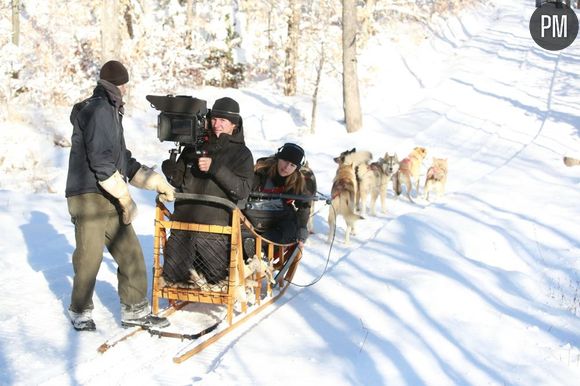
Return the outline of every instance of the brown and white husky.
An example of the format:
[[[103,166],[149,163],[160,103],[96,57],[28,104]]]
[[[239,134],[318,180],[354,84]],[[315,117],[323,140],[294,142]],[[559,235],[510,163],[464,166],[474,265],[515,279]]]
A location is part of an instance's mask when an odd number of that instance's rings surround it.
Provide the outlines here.
[[[331,191],[332,202],[329,210],[328,219],[329,227],[328,242],[331,242],[335,234],[336,220],[339,215],[343,217],[347,225],[345,236],[345,242],[347,245],[350,241],[350,234],[355,234],[355,222],[363,218],[355,213],[356,197],[358,186],[354,169],[352,163],[344,163],[339,166],[334,179]]]
[[[398,197],[402,192],[402,185],[405,184],[406,188],[406,196],[412,203],[413,201],[410,195],[413,186],[413,182],[415,182],[416,195],[418,196],[419,192],[419,180],[421,164],[426,156],[427,152],[426,148],[422,147],[415,147],[407,157],[400,161],[399,168],[394,181],[395,192]]]
[[[371,192],[372,188],[375,183],[375,176],[369,165],[372,158],[372,153],[368,151],[358,151],[354,148],[343,152],[333,160],[339,165],[346,164],[352,164],[355,174],[357,182],[357,191],[355,201],[357,210],[363,215],[366,213],[366,198]]]
[[[433,157],[432,164],[429,168],[427,172],[425,183],[424,187],[423,198],[429,200],[429,194],[431,190],[436,190],[438,199],[445,191],[445,188],[447,180],[448,172],[448,164],[447,159],[437,158]]]

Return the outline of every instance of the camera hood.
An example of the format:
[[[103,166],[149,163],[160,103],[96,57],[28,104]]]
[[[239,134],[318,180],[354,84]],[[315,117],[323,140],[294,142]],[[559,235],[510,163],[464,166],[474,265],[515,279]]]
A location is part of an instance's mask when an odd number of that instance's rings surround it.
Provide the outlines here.
[[[190,115],[207,114],[207,101],[189,96],[184,96],[180,95],[176,96],[170,95],[165,96],[147,95],[146,98],[154,108],[160,111],[168,113]]]

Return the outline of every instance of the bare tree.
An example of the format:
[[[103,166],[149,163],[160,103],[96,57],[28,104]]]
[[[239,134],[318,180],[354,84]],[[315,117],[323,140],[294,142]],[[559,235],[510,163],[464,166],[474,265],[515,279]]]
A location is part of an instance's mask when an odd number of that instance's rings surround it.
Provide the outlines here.
[[[325,60],[325,55],[324,44],[321,44],[320,58],[319,63],[317,69],[317,74],[314,91],[312,97],[312,103],[311,124],[310,131],[313,135],[316,129],[317,107],[318,99],[318,93]]]
[[[194,0],[187,0],[186,7],[186,33],[185,44],[187,49],[192,49],[193,45],[193,29],[194,7]]]
[[[101,37],[101,56],[102,62],[112,59],[118,59],[120,53],[119,24],[118,20],[119,8],[118,0],[102,0]]]
[[[343,106],[346,124],[346,128],[349,133],[358,131],[362,126],[362,117],[360,105],[360,99],[358,82],[356,50],[357,36],[357,21],[356,0],[343,0],[342,21],[343,74]]]
[[[296,72],[296,68],[298,53],[299,29],[300,15],[300,6],[298,1],[290,1],[291,9],[291,13],[288,20],[288,39],[285,51],[286,56],[285,61],[284,78],[285,82],[284,87],[284,95],[288,96],[295,95],[297,86]]]
[[[124,18],[127,30],[128,36],[129,34],[130,39],[134,39],[135,37],[133,22],[133,7],[130,1],[125,1],[124,8]]]
[[[13,28],[12,35],[12,43],[17,46],[19,45],[20,25],[20,18],[19,14],[20,6],[20,0],[12,0],[12,24]]]

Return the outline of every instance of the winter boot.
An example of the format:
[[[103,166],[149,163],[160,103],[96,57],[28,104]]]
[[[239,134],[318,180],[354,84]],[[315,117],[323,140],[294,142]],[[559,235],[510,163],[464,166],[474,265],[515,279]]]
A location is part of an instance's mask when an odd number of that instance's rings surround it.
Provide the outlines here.
[[[70,317],[71,323],[76,331],[96,331],[96,326],[92,318],[92,310],[84,310],[82,313],[77,313],[71,310],[68,311]]]
[[[162,328],[166,327],[170,325],[170,323],[167,318],[163,317],[159,317],[151,314],[149,314],[140,318],[132,319],[124,319],[121,323],[123,327],[135,327],[133,326],[141,327],[145,329],[154,328]]]

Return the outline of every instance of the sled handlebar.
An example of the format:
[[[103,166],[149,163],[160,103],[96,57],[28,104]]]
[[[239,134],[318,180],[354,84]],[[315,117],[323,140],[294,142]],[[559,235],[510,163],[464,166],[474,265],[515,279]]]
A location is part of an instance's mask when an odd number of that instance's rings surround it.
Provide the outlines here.
[[[181,200],[187,200],[218,204],[233,210],[234,209],[238,208],[238,206],[230,200],[218,197],[208,195],[176,192],[175,197],[176,201]],[[280,199],[288,199],[306,201],[325,201],[328,203],[330,199],[326,197],[313,195],[312,196],[306,195],[299,195],[276,193],[251,192],[249,196],[257,198]]]
[[[274,193],[255,192],[251,192],[249,196],[252,197],[258,198],[281,199],[288,199],[304,201],[318,201],[322,200],[326,201],[330,200],[326,197],[313,195],[296,195],[292,194]]]
[[[181,200],[188,200],[204,202],[215,203],[223,206],[233,210],[237,208],[237,205],[229,200],[222,198],[208,195],[188,193],[180,193],[176,192],[175,195],[176,201]]]

